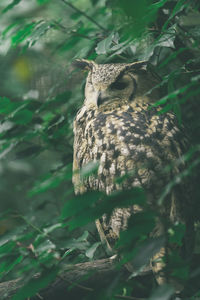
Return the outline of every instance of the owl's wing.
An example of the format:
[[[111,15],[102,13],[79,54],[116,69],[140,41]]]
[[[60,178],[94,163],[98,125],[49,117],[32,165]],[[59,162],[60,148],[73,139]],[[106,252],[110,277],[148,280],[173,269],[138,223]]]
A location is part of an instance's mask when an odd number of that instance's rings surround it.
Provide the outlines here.
[[[87,150],[87,143],[84,132],[86,124],[85,120],[85,116],[86,108],[83,106],[78,112],[76,116],[73,124],[74,138],[74,142],[73,149],[74,147],[73,156],[73,172],[72,181],[74,185],[75,194],[81,194],[87,191],[86,187],[83,185],[80,174],[80,171],[82,163],[81,158],[83,153],[87,153],[86,148]]]

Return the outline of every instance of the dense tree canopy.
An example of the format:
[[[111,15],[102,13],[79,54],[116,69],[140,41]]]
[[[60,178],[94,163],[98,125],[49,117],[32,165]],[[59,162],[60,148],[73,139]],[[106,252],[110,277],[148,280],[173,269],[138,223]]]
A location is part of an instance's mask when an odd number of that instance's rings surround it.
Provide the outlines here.
[[[29,299],[44,299],[41,291],[58,278],[66,265],[75,266],[80,263],[90,262],[107,257],[95,229],[94,223],[105,211],[109,213],[116,205],[145,204],[145,196],[143,190],[134,190],[107,197],[96,192],[75,196],[72,187],[73,119],[83,100],[83,90],[85,79],[85,74],[72,65],[76,58],[92,59],[100,63],[119,62],[148,61],[148,67],[159,80],[158,86],[161,91],[161,99],[155,104],[162,106],[162,113],[172,110],[176,115],[180,125],[184,123],[191,146],[183,158],[186,163],[186,169],[163,189],[163,198],[172,187],[185,179],[193,183],[190,191],[197,236],[194,254],[194,261],[184,261],[178,255],[175,246],[167,259],[168,272],[181,280],[185,288],[183,295],[188,299],[198,299],[200,295],[199,282],[200,270],[199,217],[200,213],[198,180],[199,176],[200,124],[199,116],[200,92],[200,0],[28,0],[1,0],[0,5],[0,67],[1,80],[0,85],[0,166],[1,180],[0,184],[1,200],[0,229],[0,275],[2,283],[20,279],[21,283],[12,298],[16,300]],[[66,282],[66,287],[74,286],[87,292],[81,299],[136,299],[133,297],[168,300],[174,292],[173,288],[170,284],[159,287],[147,276],[138,280],[138,276],[162,241],[148,238],[155,219],[155,212],[148,210],[141,214],[140,219],[134,221],[134,239],[132,236],[133,228],[123,233],[116,247],[122,258],[117,265],[118,272],[107,281],[101,290],[92,286],[87,288],[79,282]],[[169,243],[179,246],[184,232],[184,225],[176,224],[168,228],[167,237]],[[127,279],[121,275],[122,265],[130,260],[134,262],[136,270]],[[83,176],[87,176],[96,170],[96,165],[92,164],[83,170]],[[2,291],[0,286],[1,299],[8,299],[9,290]]]

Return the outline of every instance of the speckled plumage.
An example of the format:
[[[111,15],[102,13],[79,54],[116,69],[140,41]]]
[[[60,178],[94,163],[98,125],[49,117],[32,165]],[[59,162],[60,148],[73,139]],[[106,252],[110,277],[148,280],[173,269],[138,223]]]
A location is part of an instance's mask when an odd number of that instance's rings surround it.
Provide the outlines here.
[[[154,206],[165,186],[169,183],[173,176],[177,175],[184,166],[184,161],[172,168],[170,172],[164,172],[164,168],[181,157],[186,150],[185,146],[186,142],[182,130],[178,127],[175,115],[170,112],[160,114],[161,107],[151,107],[158,98],[158,93],[154,90],[149,95],[145,94],[155,85],[156,81],[144,68],[145,62],[129,64],[105,64],[99,65],[90,61],[83,60],[78,63],[89,70],[85,90],[85,99],[84,104],[77,114],[74,123],[74,159],[73,168],[75,172],[73,178],[76,193],[82,193],[89,190],[102,190],[109,194],[118,189],[128,189],[132,187],[143,187],[147,193],[148,201]],[[126,228],[128,219],[133,212],[134,208],[118,209],[116,208],[109,219],[103,218],[103,228],[110,228],[117,238],[120,230]],[[177,196],[177,191],[173,190],[162,208],[164,214],[174,221],[184,220],[184,200],[181,195]],[[91,161],[99,161],[98,177],[90,176],[81,181],[78,170]],[[128,178],[119,184],[115,179],[129,173]]]

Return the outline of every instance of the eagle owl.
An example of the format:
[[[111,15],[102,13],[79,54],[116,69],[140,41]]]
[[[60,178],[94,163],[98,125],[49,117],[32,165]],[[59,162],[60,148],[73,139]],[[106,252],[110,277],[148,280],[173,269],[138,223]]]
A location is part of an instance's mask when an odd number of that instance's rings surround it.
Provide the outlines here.
[[[138,187],[142,187],[146,191],[148,202],[156,206],[158,200],[166,185],[179,174],[184,167],[182,156],[186,149],[186,141],[183,131],[178,127],[175,115],[170,112],[160,113],[161,107],[151,105],[159,99],[158,91],[152,89],[158,81],[146,69],[146,62],[142,62],[111,64],[98,64],[93,61],[83,60],[78,60],[77,65],[81,68],[89,71],[86,83],[84,104],[78,112],[74,122],[74,149],[73,168],[74,172],[73,181],[76,193],[83,193],[89,190],[97,190],[104,191],[109,194],[117,190],[123,190]],[[184,212],[186,203],[182,187],[177,185],[172,189],[170,189],[162,206],[159,211],[173,222],[180,221],[189,226],[190,221]],[[104,215],[101,225],[103,230],[108,236],[108,240],[117,239],[121,230],[126,229],[129,217],[133,212],[137,213],[138,207],[116,208],[108,220]],[[79,173],[82,167],[92,161],[99,162],[97,177],[91,176],[82,180]],[[115,179],[123,176],[128,173],[133,174],[120,183]],[[158,227],[157,235],[164,233],[161,223]],[[165,172],[164,168],[168,165],[172,166],[169,172]],[[179,164],[175,163],[179,158]]]

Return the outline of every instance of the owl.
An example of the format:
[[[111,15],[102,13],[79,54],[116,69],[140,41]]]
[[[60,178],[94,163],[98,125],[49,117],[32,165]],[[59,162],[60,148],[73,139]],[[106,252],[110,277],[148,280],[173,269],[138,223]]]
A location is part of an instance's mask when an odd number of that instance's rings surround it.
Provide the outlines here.
[[[161,113],[161,106],[153,105],[159,98],[159,91],[153,88],[157,83],[157,79],[146,69],[147,63],[143,61],[130,63],[100,64],[85,59],[76,61],[77,66],[88,71],[85,89],[85,99],[83,105],[76,115],[74,123],[74,147],[73,168],[74,172],[73,179],[76,194],[92,190],[103,191],[108,195],[117,190],[125,190],[136,187],[144,188],[148,203],[154,207],[158,207],[158,201],[165,189],[166,197],[159,209],[161,216],[166,217],[172,222],[183,222],[187,226],[186,233],[191,236],[192,222],[185,212],[189,207],[183,186],[175,184],[173,188],[164,189],[174,178],[178,180],[178,176],[184,168],[184,161],[182,157],[188,147],[184,132],[178,125],[175,115],[171,112]],[[125,208],[115,208],[108,219],[105,214],[101,220],[96,221],[97,226],[102,242],[106,242],[109,248],[119,236],[121,230],[127,229],[129,217],[141,209],[137,206]],[[98,162],[97,176],[92,175],[82,179],[79,171],[90,162]],[[162,223],[158,221],[155,236],[163,235],[164,230]],[[126,175],[130,175],[120,183],[116,179]],[[171,165],[170,171],[166,172],[165,167]]]

